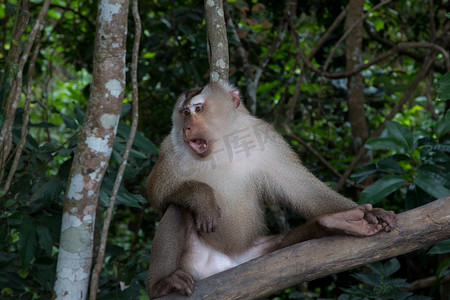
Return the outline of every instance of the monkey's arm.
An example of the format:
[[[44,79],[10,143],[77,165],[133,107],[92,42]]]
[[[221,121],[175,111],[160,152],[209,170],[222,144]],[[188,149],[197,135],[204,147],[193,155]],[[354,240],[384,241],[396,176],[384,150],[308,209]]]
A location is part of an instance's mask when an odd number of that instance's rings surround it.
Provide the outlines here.
[[[175,165],[179,163],[172,153],[170,140],[166,138],[161,147],[161,154],[150,175],[147,181],[147,191],[149,199],[153,207],[164,213],[170,204],[175,204],[188,209],[193,213],[195,222],[198,230],[205,232],[215,231],[217,225],[217,221],[221,214],[220,210],[215,198],[213,189],[207,184],[194,180],[189,180],[189,176],[183,176],[176,172],[180,167]]]
[[[299,214],[308,219],[314,218],[320,215],[347,210],[358,206],[355,202],[341,195],[333,190],[307,170],[295,156],[291,153],[288,158],[276,164],[276,169],[272,168],[269,177],[277,182],[277,198],[298,212]],[[364,219],[373,224],[383,224],[387,231],[395,227],[395,222],[396,218],[394,213],[379,208],[375,208],[365,213]]]

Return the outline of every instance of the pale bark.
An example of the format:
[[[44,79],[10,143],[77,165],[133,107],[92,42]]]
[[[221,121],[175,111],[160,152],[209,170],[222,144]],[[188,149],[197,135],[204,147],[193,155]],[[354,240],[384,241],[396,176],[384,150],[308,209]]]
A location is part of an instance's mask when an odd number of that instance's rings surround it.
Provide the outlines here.
[[[86,299],[88,292],[88,287],[93,255],[94,229],[98,199],[98,193],[110,158],[120,114],[124,94],[125,82],[125,61],[128,7],[128,1],[114,0],[101,0],[98,5],[97,24],[94,49],[93,78],[90,99],[69,177],[68,186],[65,197],[61,231],[60,244],[54,290],[56,299]]]
[[[135,33],[132,57],[131,77],[133,89],[132,94],[132,122],[130,132],[122,158],[108,205],[105,216],[102,229],[100,243],[95,265],[92,272],[90,288],[90,299],[95,300],[97,295],[98,282],[104,261],[105,254],[109,229],[113,214],[113,211],[119,190],[127,164],[128,157],[131,150],[137,129],[139,115],[138,112],[138,94],[137,69],[139,50],[141,31],[141,23],[138,8],[138,0],[132,0],[132,12],[135,24]]]
[[[204,4],[205,10],[208,55],[210,74],[210,81],[215,82],[219,81],[224,82],[228,82],[229,76],[229,66],[228,43],[226,27],[225,23],[223,5],[222,0],[205,0]]]

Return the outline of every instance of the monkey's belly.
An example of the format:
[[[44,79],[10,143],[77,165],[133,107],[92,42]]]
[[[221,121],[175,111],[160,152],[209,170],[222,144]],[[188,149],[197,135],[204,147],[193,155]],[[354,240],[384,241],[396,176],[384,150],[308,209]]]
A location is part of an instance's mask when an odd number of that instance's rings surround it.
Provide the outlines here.
[[[254,241],[252,245],[242,252],[230,255],[222,252],[209,245],[197,235],[191,235],[186,246],[186,251],[182,258],[182,268],[193,276],[197,280],[199,280],[213,275],[231,268],[264,254],[267,246],[266,241],[271,237],[261,237]]]

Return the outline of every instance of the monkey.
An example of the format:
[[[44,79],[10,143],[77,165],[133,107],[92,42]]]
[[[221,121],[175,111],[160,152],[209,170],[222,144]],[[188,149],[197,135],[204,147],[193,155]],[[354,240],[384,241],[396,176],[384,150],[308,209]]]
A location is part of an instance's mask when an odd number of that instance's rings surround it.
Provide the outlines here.
[[[189,90],[177,98],[172,116],[172,130],[161,144],[160,155],[147,180],[147,193],[152,206],[163,214],[153,240],[146,285],[150,300],[175,292],[188,296],[192,294],[196,281],[233,267],[257,257],[299,242],[337,234],[368,236],[395,228],[396,217],[394,212],[372,207],[370,204],[360,205],[334,191],[306,169],[284,138],[268,123],[251,115],[241,102],[239,91],[230,84],[216,82]],[[303,225],[274,236],[265,236],[264,203],[286,205],[307,220]]]

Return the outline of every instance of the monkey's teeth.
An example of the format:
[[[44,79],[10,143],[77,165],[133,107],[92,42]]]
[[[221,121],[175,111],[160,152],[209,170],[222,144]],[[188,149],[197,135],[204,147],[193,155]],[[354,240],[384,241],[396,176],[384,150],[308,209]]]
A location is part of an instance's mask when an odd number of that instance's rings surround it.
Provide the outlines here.
[[[196,153],[200,154],[204,153],[207,149],[208,148],[208,144],[206,140],[200,139],[193,139],[195,140],[191,140],[189,143],[191,147]]]

